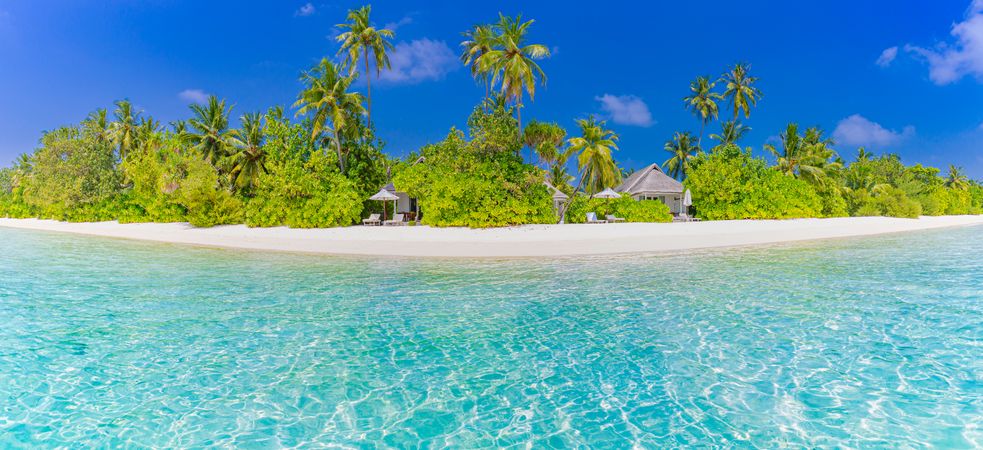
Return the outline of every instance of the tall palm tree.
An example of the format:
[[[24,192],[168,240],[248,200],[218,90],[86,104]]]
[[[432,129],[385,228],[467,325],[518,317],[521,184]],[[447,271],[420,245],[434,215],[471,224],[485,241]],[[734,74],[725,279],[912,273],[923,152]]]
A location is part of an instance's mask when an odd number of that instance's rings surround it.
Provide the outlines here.
[[[463,33],[465,40],[461,42],[462,52],[460,58],[464,65],[470,68],[472,77],[483,84],[485,88],[485,98],[489,97],[491,85],[490,86],[491,74],[487,71],[483,70],[477,62],[481,57],[491,51],[496,43],[498,38],[496,35],[495,28],[491,25],[475,25],[472,29]]]
[[[247,113],[241,117],[241,130],[233,140],[236,150],[231,159],[231,174],[235,186],[240,189],[249,190],[255,188],[260,175],[266,172],[265,163],[267,154],[263,148],[263,141],[265,132],[262,122],[262,116],[258,113]]]
[[[493,49],[480,56],[476,61],[481,72],[491,73],[491,85],[501,82],[501,92],[516,105],[519,132],[521,136],[521,111],[524,92],[530,94],[530,100],[534,99],[537,78],[543,86],[546,82],[546,74],[535,61],[550,57],[550,50],[544,45],[527,43],[527,33],[534,20],[522,22],[521,15],[513,18],[500,14],[499,22],[494,26],[498,34]]]
[[[953,165],[949,165],[948,176],[945,182],[946,186],[951,188],[964,190],[969,188],[969,181],[967,176],[962,173],[962,168]]]
[[[606,122],[598,120],[592,115],[585,119],[577,120],[582,135],[568,139],[568,145],[571,152],[577,154],[577,163],[581,176],[574,193],[578,192],[583,187],[585,191],[592,195],[604,189],[617,185],[621,180],[621,173],[613,159],[612,152],[618,149],[617,144],[618,136],[612,131],[605,128]],[[560,223],[564,221],[566,212],[573,197],[562,207]]]
[[[311,114],[313,123],[311,140],[315,140],[322,135],[334,143],[341,172],[346,173],[345,157],[341,144],[341,136],[350,115],[364,113],[361,94],[348,91],[355,75],[345,76],[340,67],[324,58],[319,64],[301,76],[301,80],[306,86],[293,106],[298,109],[296,116]]]
[[[195,104],[189,105],[194,115],[188,121],[188,125],[192,130],[186,134],[186,139],[192,143],[194,149],[198,151],[207,161],[217,167],[228,154],[233,144],[233,139],[237,136],[237,131],[229,128],[229,116],[233,107],[231,105],[227,107],[224,99],[220,101],[216,96],[210,95],[206,105]]]
[[[736,123],[740,111],[743,111],[745,118],[749,118],[750,110],[756,103],[761,96],[761,91],[754,86],[758,79],[749,74],[750,68],[749,64],[739,63],[721,77],[720,82],[725,83],[725,90],[722,96],[729,100],[733,108],[734,116],[734,120]]]
[[[138,126],[138,119],[141,112],[135,112],[133,106],[129,101],[124,99],[114,103],[116,107],[114,114],[115,120],[110,127],[110,136],[113,144],[117,146],[119,153],[121,159],[125,159],[130,152],[136,145],[136,130]]]
[[[673,138],[665,143],[664,148],[671,156],[663,163],[663,167],[669,175],[680,180],[685,179],[686,175],[689,170],[689,166],[691,159],[699,152],[699,147],[692,144],[692,135],[688,132],[676,132]]]
[[[556,123],[550,123],[540,122],[533,120],[526,127],[523,133],[523,143],[533,150],[541,163],[547,168],[551,167],[559,157],[561,152],[561,147],[566,138],[566,131]]]
[[[716,83],[710,81],[708,77],[702,76],[698,76],[690,85],[691,94],[683,99],[689,110],[701,120],[701,124],[700,133],[697,145],[702,147],[702,139],[705,127],[709,122],[718,118],[719,112],[717,101],[724,99],[722,95],[713,91]]]
[[[377,77],[382,69],[391,67],[388,52],[393,50],[393,46],[389,40],[394,37],[394,31],[387,29],[379,29],[373,26],[370,20],[371,5],[366,5],[359,9],[348,11],[347,18],[348,22],[336,25],[340,29],[347,30],[338,35],[336,39],[341,45],[338,54],[347,53],[346,60],[350,71],[354,72],[358,62],[363,60],[365,69],[367,93],[367,115],[368,121],[371,127],[371,88],[370,61],[374,64]]]

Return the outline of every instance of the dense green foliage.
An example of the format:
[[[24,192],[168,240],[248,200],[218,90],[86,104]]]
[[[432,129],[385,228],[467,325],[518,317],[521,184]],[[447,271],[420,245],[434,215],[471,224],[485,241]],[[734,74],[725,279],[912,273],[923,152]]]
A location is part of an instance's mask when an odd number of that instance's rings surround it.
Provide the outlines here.
[[[947,178],[940,177],[938,169],[918,165],[906,167],[895,154],[875,158],[861,147],[855,162],[847,165],[834,149],[835,142],[818,127],[810,127],[801,132],[797,124],[789,123],[779,135],[777,144],[766,144],[764,148],[776,162],[773,166],[751,156],[751,148],[743,152],[735,145],[749,129],[737,121],[742,111],[746,120],[762,94],[755,86],[757,78],[751,75],[749,64],[737,64],[713,83],[706,77],[699,77],[690,84],[690,95],[684,98],[687,108],[700,119],[701,136],[704,127],[717,117],[719,99],[730,103],[734,119],[720,124],[721,132],[709,136],[720,144],[707,154],[698,144],[694,147],[688,132],[677,132],[664,148],[672,156],[662,165],[671,176],[685,180],[685,185],[692,191],[694,214],[705,219],[749,219],[809,217],[873,216],[916,217],[920,215],[977,214],[981,213],[980,185],[968,180],[959,168],[950,166]],[[717,84],[723,85],[723,93],[713,92]]]
[[[384,180],[385,159],[369,129],[356,120],[358,131],[340,138],[353,162],[348,178],[341,174],[336,152],[317,147],[311,137],[311,122],[290,123],[277,108],[262,118],[255,114],[243,118],[243,132],[228,129],[220,115],[229,113],[222,103],[215,100],[195,113],[212,119],[199,120],[190,132],[166,132],[148,127],[143,133],[136,132],[125,157],[121,156],[118,143],[101,139],[86,126],[61,128],[45,134],[38,149],[17,167],[3,170],[0,180],[0,216],[46,218],[70,221],[173,222],[184,221],[200,227],[238,223],[260,226],[320,227],[349,225],[358,221],[363,211],[363,199]]]
[[[44,133],[34,153],[22,155],[11,167],[0,169],[0,217],[37,217],[70,221],[187,222],[197,226],[243,223],[252,226],[324,227],[352,225],[383,206],[368,198],[389,182],[416,199],[423,223],[438,226],[486,227],[562,221],[583,222],[587,212],[616,215],[632,222],[665,222],[673,218],[662,202],[590,198],[594,194],[617,186],[626,172],[616,161],[618,134],[593,115],[578,120],[573,137],[559,124],[533,120],[522,130],[521,111],[526,94],[532,101],[538,84],[545,85],[546,75],[538,63],[551,55],[547,46],[530,43],[533,21],[500,14],[496,23],[476,26],[466,32],[460,59],[484,87],[484,98],[467,119],[467,134],[453,128],[443,141],[425,146],[402,161],[386,157],[371,121],[371,79],[389,66],[394,31],[374,27],[367,6],[349,12],[336,39],[344,60],[336,64],[325,57],[300,77],[303,86],[294,103],[293,123],[281,107],[233,116],[233,104],[213,96],[190,107],[190,116],[166,128],[125,99],[115,102],[113,110],[96,109],[80,123]],[[699,134],[678,131],[663,146],[669,157],[662,166],[692,191],[693,214],[704,219],[771,219],[876,215],[905,216],[982,213],[983,187],[952,166],[944,176],[938,169],[918,165],[906,167],[896,155],[873,156],[861,148],[854,163],[846,164],[821,129],[787,125],[775,145],[764,146],[776,163],[772,166],[736,145],[750,129],[738,121],[748,118],[762,96],[749,64],[738,63],[717,78],[698,77],[690,84],[684,105],[699,120]],[[718,146],[705,151],[704,129],[720,119],[721,110],[728,119],[708,138]],[[366,96],[352,90],[359,73],[364,73]],[[570,198],[555,205],[549,184]],[[522,159],[526,147],[532,161]]]
[[[595,212],[600,219],[604,219],[606,215],[610,214],[623,219],[627,222],[672,222],[672,216],[668,207],[665,203],[655,200],[647,200],[637,201],[626,195],[617,199],[607,199],[589,198],[585,196],[577,196],[571,203],[566,219],[570,223],[585,223],[587,212]]]
[[[307,138],[305,129],[301,126],[274,120],[270,124],[266,143],[267,159],[266,173],[260,176],[255,195],[246,206],[246,223],[251,226],[287,226],[301,228],[340,226],[356,223],[362,212],[364,193],[357,190],[356,183],[341,174],[335,153],[329,153],[315,149]]]
[[[946,180],[938,176],[938,169],[924,167],[920,165],[905,167],[894,154],[872,159],[862,159],[840,170],[827,170],[811,178],[796,176],[783,170],[783,164],[769,168],[764,160],[752,157],[749,152],[732,145],[718,147],[708,154],[701,154],[695,158],[685,184],[692,191],[695,213],[700,217],[712,220],[725,219],[766,219],[804,217],[871,216],[916,217],[920,215],[979,214],[981,210],[980,185],[968,182],[963,186],[946,185]]]
[[[419,155],[410,155],[409,164],[402,165],[393,179],[396,187],[416,198],[426,208],[422,223],[437,226],[456,226],[483,227],[556,222],[550,194],[543,182],[543,171],[523,162],[516,152],[521,146],[518,141],[518,126],[509,109],[502,104],[487,103],[474,109],[470,121],[470,141],[460,130],[452,130],[442,142],[423,147]]]
[[[806,182],[791,177],[787,177],[769,168],[763,159],[752,157],[749,151],[744,151],[732,144],[715,148],[711,153],[703,153],[694,158],[685,185],[692,193],[694,211],[697,216],[711,220],[746,219],[775,219],[817,217],[821,215],[823,201]]]

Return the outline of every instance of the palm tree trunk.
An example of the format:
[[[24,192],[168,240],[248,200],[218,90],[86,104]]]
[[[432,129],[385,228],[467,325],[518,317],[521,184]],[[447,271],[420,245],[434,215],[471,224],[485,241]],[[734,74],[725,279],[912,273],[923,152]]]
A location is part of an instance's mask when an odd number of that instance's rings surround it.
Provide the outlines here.
[[[370,70],[368,56],[368,49],[365,47],[364,52],[365,68],[366,72],[367,92],[367,118],[368,124],[371,128],[372,123],[371,116],[372,105],[371,102],[371,83]]]
[[[522,105],[521,102],[521,98],[520,100],[516,105],[517,110],[518,132],[519,139],[521,140],[522,136],[522,131],[521,110]]]
[[[334,139],[336,146],[336,151],[338,156],[339,166],[342,175],[346,175],[346,166],[341,145],[340,143],[340,139],[336,138]]]
[[[698,141],[698,146],[701,151],[703,150],[702,145],[702,138],[704,134],[705,124],[706,126],[706,120],[702,120],[701,122],[700,135]]]
[[[570,205],[576,197],[577,193],[581,188],[584,181],[586,177],[586,170],[582,175],[579,182],[577,186],[574,190],[572,194],[565,204],[561,207],[560,216],[558,223],[559,224],[565,223],[565,216],[567,212]]]

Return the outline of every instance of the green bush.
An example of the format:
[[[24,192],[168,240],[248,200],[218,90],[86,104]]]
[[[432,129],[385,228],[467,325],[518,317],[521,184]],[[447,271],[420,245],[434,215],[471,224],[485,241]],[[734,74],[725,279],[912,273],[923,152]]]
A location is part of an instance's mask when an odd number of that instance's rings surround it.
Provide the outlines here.
[[[916,218],[920,216],[922,211],[921,206],[918,202],[909,198],[901,189],[889,185],[878,190],[875,196],[875,200],[879,207],[882,215],[894,217],[911,218]]]
[[[362,211],[362,198],[353,183],[339,173],[334,155],[329,156],[321,152],[314,152],[306,162],[295,156],[272,162],[268,166],[268,172],[260,176],[255,195],[246,205],[245,222],[252,227],[287,226],[297,228],[329,227],[350,225],[358,220]]]
[[[556,216],[553,210],[551,195],[543,184],[544,174],[534,166],[523,163],[516,150],[521,147],[518,140],[518,127],[509,110],[501,104],[475,108],[469,121],[472,140],[467,140],[462,131],[452,130],[444,141],[426,146],[408,159],[409,163],[399,166],[394,177],[395,186],[418,200],[422,213],[422,223],[434,226],[492,227],[536,223],[556,223]],[[420,155],[424,160],[417,165]]]
[[[570,205],[566,218],[568,223],[585,223],[587,212],[595,212],[600,220],[609,214],[623,219],[627,222],[672,222],[672,215],[667,205],[657,200],[645,200],[637,201],[628,196],[624,196],[618,199],[607,199],[589,198],[581,195],[574,198]]]
[[[822,216],[823,206],[822,200],[808,183],[782,174],[769,168],[763,159],[756,158],[734,145],[717,147],[709,154],[701,154],[694,158],[684,184],[691,190],[695,214],[699,217],[710,220],[753,219],[778,219]]]

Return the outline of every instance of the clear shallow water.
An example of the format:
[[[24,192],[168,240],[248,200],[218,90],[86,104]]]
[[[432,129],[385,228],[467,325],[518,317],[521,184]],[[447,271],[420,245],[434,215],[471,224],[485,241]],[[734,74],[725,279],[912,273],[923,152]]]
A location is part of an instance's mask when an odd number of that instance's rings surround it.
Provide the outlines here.
[[[199,447],[212,445],[260,448],[297,446],[408,447],[632,447],[712,445],[744,447],[981,447],[983,437],[983,227],[849,240],[690,254],[553,260],[481,261],[330,258],[203,249],[1,229],[4,252],[0,266],[0,447]]]

